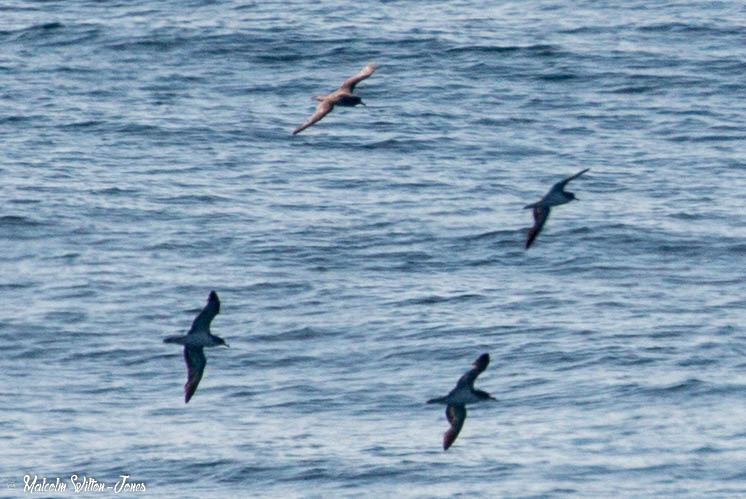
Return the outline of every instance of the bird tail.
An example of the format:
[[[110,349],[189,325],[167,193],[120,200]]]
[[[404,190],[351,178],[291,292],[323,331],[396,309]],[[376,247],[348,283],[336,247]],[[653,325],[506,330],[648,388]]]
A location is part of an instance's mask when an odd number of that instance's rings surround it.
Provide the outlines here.
[[[162,341],[165,343],[169,343],[184,344],[184,337],[182,336],[171,336],[166,338]]]
[[[538,203],[531,203],[533,204],[529,204],[525,206],[524,205],[524,209],[528,209],[536,207]]]
[[[444,397],[439,397],[428,400],[426,403],[428,404],[445,403],[444,401]]]

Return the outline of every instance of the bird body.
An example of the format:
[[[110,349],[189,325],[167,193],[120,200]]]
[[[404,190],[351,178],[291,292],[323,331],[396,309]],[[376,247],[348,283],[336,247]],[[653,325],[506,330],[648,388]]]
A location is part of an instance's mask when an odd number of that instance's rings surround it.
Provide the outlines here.
[[[474,390],[467,387],[457,387],[444,397],[440,397],[428,400],[427,404],[432,404],[437,403],[449,405],[464,405],[478,402],[491,397],[478,394],[480,390]]]
[[[553,190],[555,189],[549,191],[540,201],[525,206],[524,209],[532,208],[537,206],[544,207],[549,207],[556,206],[567,203],[575,199],[574,195],[570,196],[571,193],[560,190]]]
[[[351,107],[360,104],[365,106],[361,98],[353,93],[355,85],[359,82],[369,77],[375,70],[377,66],[373,63],[369,63],[356,75],[345,80],[337,90],[327,95],[314,96],[314,98],[320,102],[315,111],[308,120],[294,130],[292,133],[294,135],[309,127],[323,118],[327,114],[332,111],[335,106]]]
[[[221,339],[213,335],[206,331],[195,331],[183,336],[172,336],[164,339],[164,343],[174,343],[192,347],[210,347],[224,344]]]
[[[187,335],[181,336],[171,336],[164,339],[164,343],[172,343],[184,345],[184,356],[187,369],[187,381],[185,385],[185,403],[188,403],[195,392],[204,372],[206,361],[203,348],[221,345],[230,346],[221,338],[210,333],[210,323],[220,310],[220,302],[216,292],[211,291],[206,305],[194,320]]]
[[[431,399],[426,402],[429,404],[446,404],[446,416],[451,426],[444,434],[443,439],[443,447],[445,451],[453,444],[463,426],[467,414],[466,405],[488,400],[496,400],[490,394],[481,390],[475,390],[473,386],[476,379],[488,366],[490,359],[488,353],[484,353],[473,363],[473,368],[468,371],[459,379],[455,388],[445,396]]]

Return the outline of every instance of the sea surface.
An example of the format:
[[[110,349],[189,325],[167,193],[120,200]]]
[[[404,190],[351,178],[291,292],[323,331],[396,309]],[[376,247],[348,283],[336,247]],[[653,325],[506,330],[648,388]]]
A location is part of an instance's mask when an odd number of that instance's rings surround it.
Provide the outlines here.
[[[0,416],[0,496],[26,497],[24,477],[67,483],[66,491],[36,491],[36,497],[74,497],[72,475],[107,486],[97,497],[746,497],[746,5],[736,1],[480,1],[476,0],[360,1],[133,0],[124,2],[4,0],[0,8]],[[184,405],[185,368],[181,346],[162,343],[165,336],[185,333],[214,288],[223,303],[211,329],[231,347],[206,349],[207,369],[194,398]],[[443,408],[424,401],[447,393],[483,351],[493,359],[476,384],[498,400],[473,406],[454,447],[442,451],[442,434],[448,427]],[[290,133],[316,109],[312,96],[330,92],[370,61],[379,69],[355,88],[368,107],[340,108],[294,138]],[[591,170],[567,186],[580,200],[556,208],[530,251],[522,248],[533,217],[523,206],[539,199],[554,183],[586,167]],[[147,490],[116,494],[112,488],[122,475]]]

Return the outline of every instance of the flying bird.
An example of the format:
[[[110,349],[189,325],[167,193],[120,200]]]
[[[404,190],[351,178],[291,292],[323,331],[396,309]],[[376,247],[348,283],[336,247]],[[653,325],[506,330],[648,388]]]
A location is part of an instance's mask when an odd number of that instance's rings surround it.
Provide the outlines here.
[[[345,80],[337,90],[328,95],[314,96],[316,100],[320,101],[314,113],[309,117],[307,121],[295,129],[292,133],[294,135],[316,123],[333,110],[335,105],[351,107],[360,104],[365,105],[360,97],[353,94],[354,89],[356,84],[370,76],[375,71],[377,67],[375,63],[369,63],[357,74]]]
[[[220,345],[229,346],[223,339],[210,333],[210,323],[220,310],[220,302],[216,291],[210,291],[207,304],[194,320],[188,334],[183,336],[171,336],[164,339],[164,343],[174,343],[184,345],[184,356],[187,368],[187,381],[184,387],[185,391],[185,403],[188,403],[195,392],[202,377],[206,363],[206,358],[203,351],[203,347],[211,347]]]
[[[586,172],[590,169],[587,168],[554,184],[545,196],[537,202],[525,206],[524,209],[533,208],[534,225],[529,229],[525,245],[525,250],[530,247],[542,229],[550,213],[550,207],[564,204],[576,199],[574,193],[563,190],[568,183]]]
[[[451,426],[444,434],[443,439],[443,449],[446,450],[451,446],[456,439],[463,425],[467,415],[466,404],[489,400],[496,400],[489,394],[481,390],[475,390],[473,385],[476,379],[487,367],[490,361],[489,353],[482,353],[473,364],[473,368],[468,371],[459,379],[455,388],[447,395],[443,397],[434,398],[426,402],[429,404],[446,404],[446,416]]]

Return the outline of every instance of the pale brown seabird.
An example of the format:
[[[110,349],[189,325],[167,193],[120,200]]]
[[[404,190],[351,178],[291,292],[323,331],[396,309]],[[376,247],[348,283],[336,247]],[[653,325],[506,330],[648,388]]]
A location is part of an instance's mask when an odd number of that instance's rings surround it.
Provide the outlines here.
[[[323,118],[327,114],[332,111],[335,105],[351,107],[360,104],[365,105],[360,97],[353,94],[355,85],[361,81],[367,78],[375,71],[377,67],[375,63],[369,63],[356,75],[346,79],[338,89],[331,94],[313,97],[320,102],[315,111],[305,123],[295,129],[292,133],[294,135],[309,127]]]
[[[220,310],[220,303],[216,291],[210,291],[207,304],[194,320],[188,334],[184,336],[171,336],[164,339],[164,343],[174,343],[184,345],[184,356],[187,368],[187,381],[184,387],[185,391],[185,403],[188,403],[195,392],[203,374],[206,363],[206,358],[203,351],[203,347],[209,347],[221,345],[229,346],[223,339],[210,333],[210,323]]]
[[[551,207],[567,203],[577,199],[573,193],[564,190],[567,183],[587,172],[591,168],[587,168],[556,183],[542,199],[537,202],[525,206],[524,209],[533,208],[534,225],[529,229],[525,245],[525,249],[529,248],[542,229],[549,215]]]

